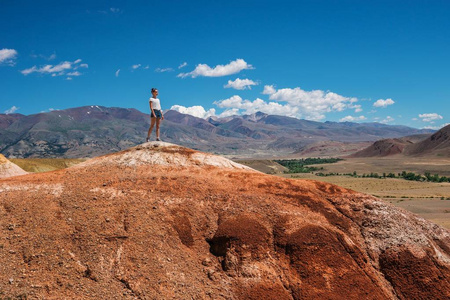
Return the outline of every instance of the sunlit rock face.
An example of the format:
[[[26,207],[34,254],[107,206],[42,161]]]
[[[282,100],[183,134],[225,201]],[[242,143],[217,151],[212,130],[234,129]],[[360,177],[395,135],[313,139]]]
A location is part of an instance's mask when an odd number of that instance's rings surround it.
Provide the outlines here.
[[[220,157],[165,143],[146,143],[124,151],[96,158],[64,170],[9,178],[0,180],[0,297],[18,297],[64,299],[415,299],[448,299],[450,295],[450,235],[447,230],[370,196],[325,183],[315,181],[285,179],[260,173]]]

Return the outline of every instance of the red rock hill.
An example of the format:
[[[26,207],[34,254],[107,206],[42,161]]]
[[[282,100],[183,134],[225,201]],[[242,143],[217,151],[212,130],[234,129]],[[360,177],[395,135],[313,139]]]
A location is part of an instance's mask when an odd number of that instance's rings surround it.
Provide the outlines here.
[[[447,125],[432,135],[424,139],[418,140],[421,135],[407,137],[395,139],[386,139],[377,141],[368,147],[351,155],[350,157],[375,157],[388,156],[397,154],[401,154],[407,156],[433,156],[450,157],[450,125]]]
[[[28,175],[0,180],[0,297],[23,297],[42,299],[448,299],[450,295],[450,232],[442,228],[373,197],[321,182],[285,179],[260,173],[219,157],[164,143],[147,143],[125,151],[97,158],[67,169],[53,172]]]

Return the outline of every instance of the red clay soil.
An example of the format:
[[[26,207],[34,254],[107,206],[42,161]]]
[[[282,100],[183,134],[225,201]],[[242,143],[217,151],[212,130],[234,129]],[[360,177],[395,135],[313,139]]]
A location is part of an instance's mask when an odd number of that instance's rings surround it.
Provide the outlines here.
[[[139,159],[156,151],[143,147],[99,158],[65,170],[21,176],[0,180],[0,299],[265,299],[450,299],[450,235],[449,231],[375,198],[332,185],[313,181],[284,179],[244,169],[217,167],[195,161],[196,154],[189,150],[165,151],[164,163],[139,163]],[[167,163],[173,156],[185,156],[183,167]],[[132,153],[136,152],[137,162],[127,163]],[[185,164],[192,159],[191,167]],[[127,160],[120,158],[126,154]]]

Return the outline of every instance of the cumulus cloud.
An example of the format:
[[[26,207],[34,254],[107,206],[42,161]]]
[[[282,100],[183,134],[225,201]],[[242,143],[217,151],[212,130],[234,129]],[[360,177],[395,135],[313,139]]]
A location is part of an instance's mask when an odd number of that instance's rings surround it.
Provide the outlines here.
[[[156,68],[155,71],[156,72],[162,73],[163,72],[169,72],[173,71],[173,68]]]
[[[340,112],[349,109],[353,109],[357,112],[362,111],[361,106],[355,103],[359,100],[353,97],[345,97],[329,91],[325,92],[320,90],[305,91],[298,87],[294,88],[276,89],[272,86],[266,85],[262,94],[269,94],[268,102],[259,98],[253,101],[243,99],[239,96],[235,95],[227,99],[216,101],[213,103],[221,108],[230,109],[237,109],[239,113],[250,114],[260,111],[269,114],[281,115],[299,118],[304,118],[314,120],[321,120],[325,118],[325,114],[331,112]]]
[[[13,106],[11,108],[4,111],[4,113],[8,115],[9,114],[11,114],[15,112],[19,109],[19,107]]]
[[[184,114],[188,114],[199,118],[207,118],[211,116],[215,116],[215,109],[210,109],[207,111],[201,106],[196,106],[186,107],[179,105],[174,105],[169,109],[177,111]]]
[[[0,50],[0,64],[4,64],[12,66],[15,64],[15,60],[18,53],[16,50],[12,49],[7,49],[5,48]]]
[[[387,116],[386,118],[380,121],[380,123],[384,123],[385,124],[393,122],[395,119],[390,116]]]
[[[140,65],[142,64],[134,64],[136,65],[132,65],[132,69],[137,69],[142,66]]]
[[[188,65],[187,62],[184,62],[178,66],[178,69],[180,69]]]
[[[270,91],[271,93],[269,97],[270,100],[275,100],[279,102],[286,102],[293,110],[294,108],[299,112],[296,117],[305,117],[314,120],[320,120],[325,118],[325,113],[336,111],[343,111],[347,109],[360,109],[360,107],[355,104],[358,100],[353,97],[345,97],[335,93],[328,91],[327,92],[320,90],[305,91],[298,87],[294,88],[289,88],[279,89],[275,91]]]
[[[364,116],[354,117],[349,115],[345,117],[340,119],[339,121],[342,122],[354,122],[359,121],[366,120],[366,117]]]
[[[198,64],[194,70],[190,72],[186,73],[181,73],[176,76],[183,78],[188,77],[195,78],[199,76],[210,77],[218,77],[225,76],[238,73],[243,70],[248,69],[253,69],[252,65],[249,64],[242,59],[236,59],[235,61],[231,61],[228,65],[218,65],[212,68],[206,64]]]
[[[276,102],[266,102],[262,99],[258,98],[253,101],[242,99],[239,95],[235,95],[227,99],[216,101],[215,100],[214,104],[221,108],[227,108],[223,113],[228,114],[227,110],[232,110],[234,114],[239,114],[240,110],[242,110],[244,114],[251,114],[255,113],[259,111],[269,114],[277,115],[281,115],[295,117],[298,111],[298,107],[292,107],[288,105],[282,105]]]
[[[120,69],[119,69],[115,72],[115,76],[118,77],[120,72]]]
[[[228,109],[224,111],[216,117],[223,118],[228,117],[236,115],[237,115],[241,114],[239,113],[239,109],[235,108],[231,109]]]
[[[274,94],[276,91],[273,85],[265,85],[262,94],[265,94],[269,95]]]
[[[436,113],[427,113],[425,114],[419,114],[419,119],[420,117],[423,122],[427,122],[434,123],[435,120],[440,120],[444,118],[440,115]]]
[[[252,80],[248,79],[244,79],[236,78],[234,81],[230,80],[228,82],[225,86],[224,84],[224,88],[233,88],[238,90],[251,89],[251,85],[252,86],[258,85],[258,83]]]
[[[377,107],[386,108],[386,107],[395,103],[396,102],[389,98],[385,100],[381,99],[379,99],[372,105],[375,107]]]
[[[72,70],[76,70],[80,67],[88,68],[88,64],[79,64],[83,60],[78,59],[73,62],[67,61],[63,61],[56,65],[47,65],[39,67],[35,66],[21,71],[22,74],[26,76],[32,73],[51,74],[52,77],[59,76],[67,75],[71,74],[71,76],[79,76],[82,74],[77,71],[75,72]]]

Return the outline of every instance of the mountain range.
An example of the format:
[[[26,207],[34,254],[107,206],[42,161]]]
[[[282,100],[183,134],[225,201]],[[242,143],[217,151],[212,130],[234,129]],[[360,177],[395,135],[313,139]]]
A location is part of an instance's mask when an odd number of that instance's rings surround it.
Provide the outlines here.
[[[161,136],[162,140],[199,150],[220,154],[248,157],[281,156],[303,151],[308,146],[313,146],[317,143],[322,146],[328,142],[351,143],[366,141],[374,141],[385,138],[395,138],[417,134],[429,134],[434,131],[401,126],[376,123],[328,122],[317,122],[276,115],[269,115],[259,112],[251,115],[237,116],[222,118],[212,117],[204,119],[170,110],[165,112],[165,118],[161,126]],[[12,114],[0,114],[0,152],[9,158],[44,157],[65,157],[69,158],[92,157],[125,149],[143,142],[146,136],[149,124],[149,115],[135,109],[97,106],[85,106],[30,115]]]
[[[419,135],[407,137],[391,139],[385,139],[377,141],[366,148],[351,155],[351,157],[379,157],[395,155],[412,156],[425,156],[430,157],[435,156],[446,157],[450,157],[450,125],[448,125],[431,135]]]

